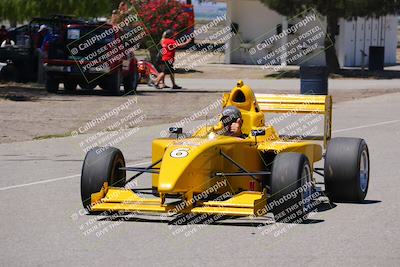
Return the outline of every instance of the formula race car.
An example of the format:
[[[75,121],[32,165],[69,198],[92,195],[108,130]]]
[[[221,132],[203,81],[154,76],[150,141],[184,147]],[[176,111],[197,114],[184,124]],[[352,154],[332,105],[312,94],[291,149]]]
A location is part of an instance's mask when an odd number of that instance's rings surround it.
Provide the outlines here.
[[[224,94],[222,107],[233,106],[240,109],[243,121],[242,130],[245,138],[233,137],[222,134],[225,125],[220,121],[216,126],[204,126],[191,136],[185,136],[181,128],[171,127],[171,137],[154,139],[152,143],[152,164],[146,168],[126,167],[123,154],[117,148],[94,148],[87,153],[83,164],[81,180],[81,194],[83,206],[91,213],[107,211],[150,213],[159,212],[170,215],[183,213],[206,214],[222,214],[228,216],[260,216],[272,211],[277,221],[290,219],[290,221],[306,218],[308,212],[313,211],[315,199],[323,194],[332,201],[361,202],[365,199],[368,190],[369,178],[369,154],[366,142],[358,138],[331,138],[332,96],[256,94],[240,80],[230,93]],[[312,136],[303,134],[285,136],[281,135],[270,125],[265,125],[265,117],[273,113],[289,113],[301,114],[317,114],[323,117],[324,127],[322,136]],[[137,178],[144,173],[152,173],[152,196],[146,198],[134,188],[125,188],[126,184]],[[322,191],[313,175],[315,173],[324,177],[325,190]],[[324,159],[324,168],[317,168],[316,163]],[[126,171],[137,173],[126,180]]]

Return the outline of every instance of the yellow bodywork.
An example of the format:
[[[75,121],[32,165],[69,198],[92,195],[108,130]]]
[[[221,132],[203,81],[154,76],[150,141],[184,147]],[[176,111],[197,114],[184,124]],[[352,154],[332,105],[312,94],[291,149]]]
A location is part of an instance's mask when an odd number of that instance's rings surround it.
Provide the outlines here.
[[[301,153],[308,157],[311,166],[322,158],[322,146],[311,140],[293,140],[281,138],[273,127],[265,124],[265,114],[272,112],[285,112],[316,113],[324,116],[324,135],[321,139],[325,144],[330,138],[332,101],[330,96],[278,95],[255,95],[250,88],[239,81],[237,85],[230,93],[223,96],[223,108],[232,105],[237,107],[241,110],[243,121],[242,131],[249,136],[244,139],[217,134],[222,128],[222,124],[201,128],[191,138],[160,138],[152,141],[152,161],[156,162],[162,159],[154,168],[159,168],[159,174],[152,174],[152,186],[159,194],[160,198],[143,198],[129,189],[108,187],[106,182],[101,191],[92,195],[92,211],[119,211],[158,212],[223,214],[235,216],[262,215],[266,213],[267,194],[258,181],[264,178],[261,174],[251,178],[249,175],[237,176],[224,176],[224,174],[237,173],[241,169],[228,160],[226,156],[234,161],[247,171],[253,173],[267,171],[266,156],[284,152],[294,152]],[[167,203],[164,199],[169,196],[180,197],[185,204]],[[197,197],[204,195],[226,196],[215,201],[207,201],[203,198]],[[251,131],[264,129],[266,135],[254,137]]]

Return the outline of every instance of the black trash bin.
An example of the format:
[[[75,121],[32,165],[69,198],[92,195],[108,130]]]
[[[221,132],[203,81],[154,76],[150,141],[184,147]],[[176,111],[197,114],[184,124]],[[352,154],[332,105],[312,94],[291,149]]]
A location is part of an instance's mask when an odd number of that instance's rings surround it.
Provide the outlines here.
[[[327,66],[301,66],[300,68],[301,90],[301,94],[328,95],[328,76],[329,74]]]
[[[380,71],[384,70],[384,47],[380,46],[370,46],[369,49],[369,70],[371,71],[375,71],[380,70]]]

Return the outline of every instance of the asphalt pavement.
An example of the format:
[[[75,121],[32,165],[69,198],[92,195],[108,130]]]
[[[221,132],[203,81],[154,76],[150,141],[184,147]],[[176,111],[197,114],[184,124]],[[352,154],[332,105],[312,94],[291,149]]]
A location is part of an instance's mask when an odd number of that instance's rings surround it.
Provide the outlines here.
[[[400,217],[400,173],[399,169],[400,133],[400,94],[396,93],[340,103],[334,107],[333,126],[334,136],[364,137],[369,146],[371,165],[369,192],[364,204],[337,203],[333,205],[323,204],[306,224],[274,224],[268,216],[256,220],[244,219],[219,220],[217,224],[171,225],[171,219],[154,215],[137,215],[114,218],[83,215],[80,197],[80,174],[84,153],[80,144],[87,136],[83,135],[37,141],[0,144],[0,242],[0,266],[93,266],[97,265],[132,266],[216,266],[245,266],[249,265],[272,266],[398,266],[400,262],[400,233],[398,224]],[[123,152],[129,165],[146,166],[151,160],[151,142],[168,125],[157,125],[141,129],[128,139],[117,145]],[[148,187],[150,180],[145,176],[137,186]]]

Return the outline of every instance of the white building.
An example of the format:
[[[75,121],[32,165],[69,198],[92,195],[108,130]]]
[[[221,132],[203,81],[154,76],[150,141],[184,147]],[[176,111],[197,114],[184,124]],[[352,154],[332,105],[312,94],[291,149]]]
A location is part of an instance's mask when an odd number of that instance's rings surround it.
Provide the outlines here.
[[[232,22],[237,24],[239,29],[238,34],[228,41],[225,57],[225,63],[250,64],[265,64],[257,60],[271,54],[276,48],[288,43],[319,25],[321,29],[325,32],[326,28],[326,23],[324,18],[313,21],[302,27],[295,33],[289,34],[263,49],[256,49],[255,55],[248,52],[259,43],[280,32],[284,31],[303,19],[300,17],[289,21],[283,16],[270,9],[258,0],[226,0],[227,6],[227,16]],[[397,16],[388,16],[377,18],[358,18],[349,22],[340,18],[338,35],[336,37],[336,49],[340,65],[347,67],[366,65],[368,64],[369,46],[384,46],[385,51],[384,58],[385,65],[391,65],[396,63],[397,34]],[[316,48],[302,59],[285,62],[285,58],[279,58],[276,62],[283,65],[288,64],[296,64],[303,63],[311,65],[325,65],[324,42],[324,38],[321,38],[314,43]],[[302,49],[307,49],[305,45]]]

